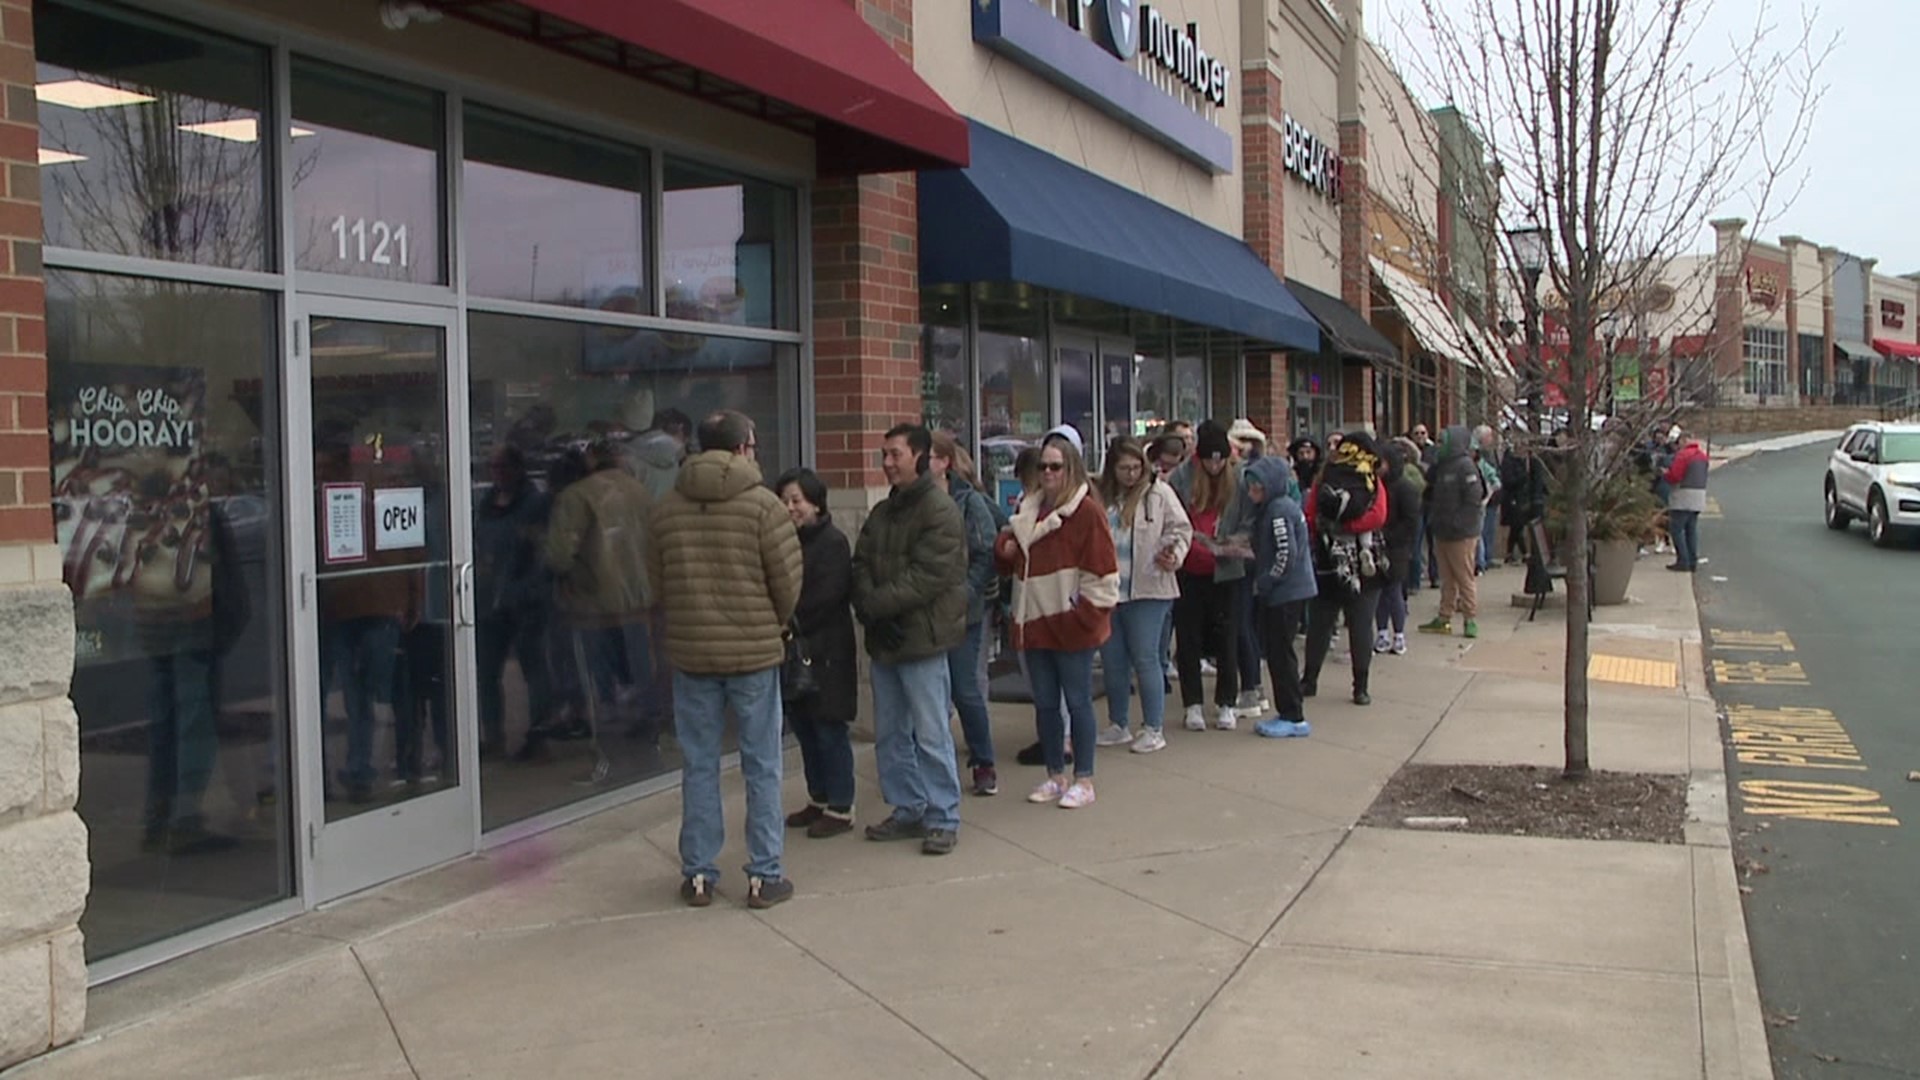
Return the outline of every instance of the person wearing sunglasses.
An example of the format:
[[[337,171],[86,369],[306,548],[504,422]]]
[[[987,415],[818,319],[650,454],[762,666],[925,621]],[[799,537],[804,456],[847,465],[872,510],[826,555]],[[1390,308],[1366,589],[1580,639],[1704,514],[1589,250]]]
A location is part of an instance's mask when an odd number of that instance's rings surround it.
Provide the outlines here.
[[[1014,647],[1022,652],[1031,681],[1047,777],[1029,796],[1029,801],[1077,809],[1095,801],[1093,782],[1097,724],[1092,701],[1092,658],[1110,635],[1110,619],[1120,594],[1118,560],[1105,511],[1091,485],[1076,437],[1046,438],[1039,457],[1039,487],[1027,496],[995,544],[999,567],[1016,580],[1011,620]],[[1070,722],[1075,753],[1071,783],[1066,776],[1066,734]],[[1067,716],[1060,714],[1064,694]]]

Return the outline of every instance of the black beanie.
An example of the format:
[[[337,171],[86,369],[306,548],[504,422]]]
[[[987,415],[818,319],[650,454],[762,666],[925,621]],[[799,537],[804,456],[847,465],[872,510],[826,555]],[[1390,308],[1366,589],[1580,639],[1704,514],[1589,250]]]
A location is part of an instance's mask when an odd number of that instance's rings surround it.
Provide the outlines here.
[[[1210,419],[1201,422],[1196,431],[1196,456],[1200,458],[1220,457],[1225,458],[1231,456],[1231,449],[1227,429],[1214,420]]]

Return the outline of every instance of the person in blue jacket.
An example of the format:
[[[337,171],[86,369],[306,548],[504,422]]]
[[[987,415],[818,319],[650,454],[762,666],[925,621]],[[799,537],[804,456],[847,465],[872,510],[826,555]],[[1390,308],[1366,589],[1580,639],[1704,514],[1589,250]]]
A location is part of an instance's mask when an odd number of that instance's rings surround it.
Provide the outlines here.
[[[1252,586],[1263,626],[1264,642],[1276,715],[1255,725],[1257,734],[1271,738],[1306,737],[1312,731],[1305,717],[1299,665],[1294,642],[1309,600],[1317,594],[1307,524],[1301,507],[1291,493],[1295,481],[1284,458],[1262,457],[1249,464],[1244,473],[1246,494],[1256,509],[1252,540],[1254,553]]]

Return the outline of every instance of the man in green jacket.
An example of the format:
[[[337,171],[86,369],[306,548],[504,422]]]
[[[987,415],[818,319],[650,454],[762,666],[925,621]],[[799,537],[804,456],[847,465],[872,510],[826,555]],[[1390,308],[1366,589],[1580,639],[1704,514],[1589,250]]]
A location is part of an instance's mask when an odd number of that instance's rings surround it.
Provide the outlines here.
[[[956,844],[961,793],[949,720],[951,683],[947,655],[967,635],[967,542],[962,515],[955,502],[930,476],[931,435],[925,427],[903,423],[886,432],[882,447],[882,470],[893,490],[872,512],[861,531],[853,559],[853,606],[866,631],[875,709],[876,755],[883,796],[893,809],[888,819],[865,830],[869,840],[921,839],[924,854],[948,854]]]
[[[729,409],[708,416],[696,431],[701,452],[686,460],[669,495],[654,510],[647,568],[663,603],[667,655],[674,670],[674,715],[683,755],[683,817],[679,841],[683,878],[681,897],[696,908],[710,905],[725,833],[718,773],[725,713],[730,707],[738,721],[742,773],[747,784],[748,907],[766,908],[790,898],[794,885],[783,873],[782,716],[778,672],[784,657],[783,633],[794,613],[802,586],[802,549],[784,505],[764,484],[754,458],[756,439],[751,420]]]

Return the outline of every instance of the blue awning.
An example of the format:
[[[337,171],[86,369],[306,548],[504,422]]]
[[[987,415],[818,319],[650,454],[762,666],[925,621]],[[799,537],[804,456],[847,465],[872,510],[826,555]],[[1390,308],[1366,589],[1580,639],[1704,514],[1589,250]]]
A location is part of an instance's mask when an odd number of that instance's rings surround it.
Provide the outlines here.
[[[921,284],[1017,282],[1050,288],[1236,333],[1280,348],[1319,351],[1320,326],[1245,242],[986,126],[970,121],[971,164],[963,169],[922,172],[918,181]]]

